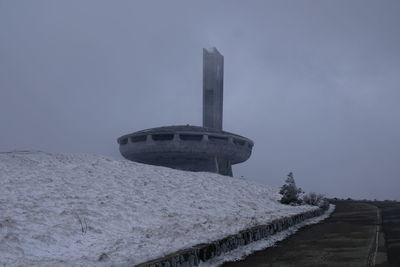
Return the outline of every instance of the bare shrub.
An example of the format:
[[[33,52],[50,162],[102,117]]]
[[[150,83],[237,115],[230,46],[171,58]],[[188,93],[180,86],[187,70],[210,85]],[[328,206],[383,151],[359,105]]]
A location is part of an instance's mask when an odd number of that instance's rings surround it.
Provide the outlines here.
[[[302,201],[303,199],[303,203],[306,204],[316,206],[323,207],[327,205],[327,200],[324,195],[315,193],[316,192],[311,192],[309,193],[304,195]]]

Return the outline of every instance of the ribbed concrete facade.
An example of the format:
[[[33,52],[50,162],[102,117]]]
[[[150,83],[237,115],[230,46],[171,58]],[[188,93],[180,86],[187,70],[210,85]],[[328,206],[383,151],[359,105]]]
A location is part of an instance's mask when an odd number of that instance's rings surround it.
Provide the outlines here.
[[[118,139],[121,154],[126,158],[134,161],[148,164],[164,166],[182,170],[195,171],[204,171],[218,173],[225,175],[231,176],[231,164],[235,164],[243,162],[250,157],[253,145],[252,141],[244,137],[234,134],[209,128],[194,126],[185,125],[181,126],[170,126],[154,128],[122,136]],[[229,166],[220,166],[222,161],[229,162]]]

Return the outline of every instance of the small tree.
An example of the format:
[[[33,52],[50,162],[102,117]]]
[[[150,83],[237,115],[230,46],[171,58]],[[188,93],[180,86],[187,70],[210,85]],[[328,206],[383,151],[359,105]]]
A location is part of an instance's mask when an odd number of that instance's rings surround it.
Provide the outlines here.
[[[280,189],[280,192],[279,192],[282,196],[280,202],[284,204],[297,204],[301,203],[299,196],[302,192],[301,188],[297,188],[294,178],[293,174],[291,171],[287,176],[285,183]]]

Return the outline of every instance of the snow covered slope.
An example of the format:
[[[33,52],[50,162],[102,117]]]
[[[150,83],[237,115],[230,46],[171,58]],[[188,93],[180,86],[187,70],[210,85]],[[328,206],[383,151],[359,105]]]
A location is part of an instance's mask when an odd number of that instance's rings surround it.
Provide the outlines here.
[[[190,246],[219,239],[258,224],[264,224],[278,217],[299,213],[314,208],[309,206],[290,207],[278,203],[277,189],[236,178],[232,178],[209,173],[194,173],[147,165],[95,155],[78,155],[56,154],[34,151],[0,153],[0,265],[73,266],[92,266],[129,263],[135,264],[165,255]]]

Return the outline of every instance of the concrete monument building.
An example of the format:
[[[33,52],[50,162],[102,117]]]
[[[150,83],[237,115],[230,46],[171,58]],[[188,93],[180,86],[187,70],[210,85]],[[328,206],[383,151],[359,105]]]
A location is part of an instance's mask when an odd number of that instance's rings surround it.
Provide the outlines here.
[[[201,171],[218,173],[223,175],[232,176],[232,165],[246,161],[250,157],[254,143],[248,138],[222,130],[223,110],[223,86],[224,58],[215,47],[211,49],[203,49],[203,127],[187,125],[159,127],[140,131],[118,137],[119,148],[122,155],[127,159],[142,163],[161,166],[190,171]]]

